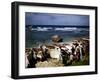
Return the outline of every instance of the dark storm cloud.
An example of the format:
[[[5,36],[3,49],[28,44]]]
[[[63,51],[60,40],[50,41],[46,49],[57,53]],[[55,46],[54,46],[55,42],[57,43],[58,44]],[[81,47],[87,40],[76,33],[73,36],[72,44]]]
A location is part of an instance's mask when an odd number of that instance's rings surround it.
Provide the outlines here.
[[[83,26],[89,26],[89,16],[87,15],[79,15],[65,14],[60,14],[46,13],[34,13],[26,12],[25,17],[26,26],[27,25],[74,25],[78,26],[76,25]]]

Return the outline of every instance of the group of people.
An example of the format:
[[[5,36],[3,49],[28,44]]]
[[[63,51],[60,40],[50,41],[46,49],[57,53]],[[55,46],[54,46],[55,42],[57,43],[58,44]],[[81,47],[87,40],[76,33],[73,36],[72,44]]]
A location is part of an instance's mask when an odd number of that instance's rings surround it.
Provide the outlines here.
[[[80,61],[81,59],[81,61],[84,60],[84,56],[86,56],[86,54],[89,54],[89,41],[85,41],[87,40],[83,41],[76,41],[72,44],[70,49],[65,50],[61,49],[63,58],[63,64],[67,65],[72,64],[73,61],[76,62]],[[66,57],[67,57],[67,58],[66,59]]]
[[[27,68],[31,68],[36,67],[35,64],[41,61],[41,62],[46,61],[49,59],[47,58],[51,58],[50,55],[50,54],[47,48],[43,46],[42,46],[39,48],[26,49],[26,53],[25,51],[26,55],[26,66]]]
[[[76,62],[80,60],[83,60],[84,55],[89,52],[89,43],[85,41],[81,42],[83,41],[76,41],[71,45],[66,45],[60,46],[62,45],[55,46],[56,50],[59,50],[59,57],[57,57],[58,61],[62,62],[64,66],[66,66],[70,64],[72,64],[73,61],[77,61]],[[46,61],[48,61],[48,59],[52,59],[54,57],[52,57],[50,52],[50,48],[49,48],[44,45],[42,45],[38,48],[26,49],[26,53],[25,51],[26,55],[26,66],[27,68],[31,68],[36,67],[36,63],[40,62],[41,60],[41,62]]]

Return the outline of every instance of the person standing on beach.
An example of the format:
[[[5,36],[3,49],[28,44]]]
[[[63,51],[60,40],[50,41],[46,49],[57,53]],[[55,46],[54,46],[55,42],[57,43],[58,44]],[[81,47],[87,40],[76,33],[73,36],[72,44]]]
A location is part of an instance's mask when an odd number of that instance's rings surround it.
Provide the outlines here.
[[[67,64],[68,59],[68,55],[66,51],[62,49],[61,50],[62,61],[65,67]]]
[[[27,56],[29,63],[28,68],[35,68],[35,65],[37,62],[36,56],[33,50],[30,50],[29,55]]]
[[[78,45],[75,50],[76,56],[76,60],[79,61],[80,59],[80,47]]]
[[[80,60],[84,59],[83,58],[83,53],[84,53],[82,44],[79,44],[80,52]]]

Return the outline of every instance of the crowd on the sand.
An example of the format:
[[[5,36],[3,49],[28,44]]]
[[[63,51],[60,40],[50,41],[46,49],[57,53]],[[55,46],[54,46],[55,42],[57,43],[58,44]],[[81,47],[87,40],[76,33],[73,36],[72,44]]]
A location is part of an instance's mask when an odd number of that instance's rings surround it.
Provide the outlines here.
[[[47,45],[44,44],[39,46],[40,47],[34,48],[35,47],[31,48],[26,48],[25,51],[26,65],[25,63],[26,67],[27,68],[33,68],[37,67],[36,65],[37,63],[46,61],[47,63],[49,60],[50,59],[57,59],[58,62],[63,62],[61,63],[65,66],[71,65],[73,61],[74,62],[77,62],[84,59],[82,58],[87,54],[89,54],[89,40],[87,39],[84,39],[80,40],[76,40],[71,43],[72,44],[68,44],[62,43],[64,44],[56,43],[52,45],[51,46]]]

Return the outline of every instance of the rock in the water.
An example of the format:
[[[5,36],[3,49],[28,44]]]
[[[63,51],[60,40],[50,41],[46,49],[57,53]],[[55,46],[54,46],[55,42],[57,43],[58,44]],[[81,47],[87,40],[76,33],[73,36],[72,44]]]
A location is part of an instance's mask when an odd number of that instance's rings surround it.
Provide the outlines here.
[[[59,42],[63,42],[63,40],[59,35],[56,35],[52,36],[52,41],[58,43]]]

